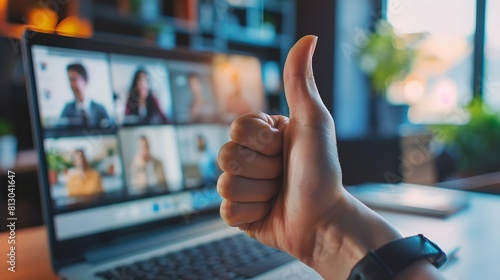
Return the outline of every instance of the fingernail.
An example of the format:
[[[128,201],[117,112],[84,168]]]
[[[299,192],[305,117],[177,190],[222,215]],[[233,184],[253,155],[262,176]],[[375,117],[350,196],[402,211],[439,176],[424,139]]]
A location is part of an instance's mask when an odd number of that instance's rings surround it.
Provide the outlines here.
[[[313,36],[315,37],[312,43],[311,44],[310,55],[308,61],[308,71],[310,76],[313,76],[313,71],[312,62],[315,51],[317,44],[318,38],[317,36]]]
[[[313,36],[315,37],[311,46],[310,56],[312,57],[314,54],[317,44],[318,40],[318,36]]]

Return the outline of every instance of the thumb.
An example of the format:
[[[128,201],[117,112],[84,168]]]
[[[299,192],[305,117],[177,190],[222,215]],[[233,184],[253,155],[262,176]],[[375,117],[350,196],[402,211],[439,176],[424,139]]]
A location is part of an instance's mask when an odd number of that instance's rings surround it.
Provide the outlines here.
[[[330,118],[329,113],[322,101],[315,83],[312,66],[312,59],[318,38],[312,35],[308,35],[300,39],[292,48],[289,52],[286,61],[284,69],[284,84],[287,102],[290,109],[290,119],[306,125],[310,124],[313,125],[322,120]]]

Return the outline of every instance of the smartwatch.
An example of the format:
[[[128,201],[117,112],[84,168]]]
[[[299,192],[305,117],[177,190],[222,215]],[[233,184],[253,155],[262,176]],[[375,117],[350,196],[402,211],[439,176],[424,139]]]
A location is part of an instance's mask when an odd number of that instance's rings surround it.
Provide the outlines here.
[[[379,280],[392,279],[399,273],[411,265],[421,260],[426,259],[437,268],[441,267],[447,260],[446,254],[434,243],[429,240],[421,234],[409,237],[391,242],[374,251],[369,251],[368,254],[359,261],[352,270],[348,280]]]

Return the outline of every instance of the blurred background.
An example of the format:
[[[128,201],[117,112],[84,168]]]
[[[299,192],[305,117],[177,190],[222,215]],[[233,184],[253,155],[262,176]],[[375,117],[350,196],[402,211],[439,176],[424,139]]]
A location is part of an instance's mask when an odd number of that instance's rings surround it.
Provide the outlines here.
[[[99,38],[130,44],[155,45],[165,49],[182,48],[203,52],[224,52],[250,54],[260,58],[268,114],[287,114],[281,75],[287,52],[296,40],[307,33],[320,36],[314,63],[315,77],[324,102],[335,119],[345,185],[367,182],[409,182],[500,194],[500,33],[494,29],[500,25],[500,0],[355,0],[318,0],[314,1],[292,0],[17,0],[0,0],[0,166],[1,196],[6,198],[6,169],[17,172],[17,209],[24,218],[18,222],[19,228],[43,224],[40,208],[36,155],[34,150],[19,39],[25,26],[43,32],[54,32],[70,36]],[[1,209],[2,218],[6,216],[5,209]]]

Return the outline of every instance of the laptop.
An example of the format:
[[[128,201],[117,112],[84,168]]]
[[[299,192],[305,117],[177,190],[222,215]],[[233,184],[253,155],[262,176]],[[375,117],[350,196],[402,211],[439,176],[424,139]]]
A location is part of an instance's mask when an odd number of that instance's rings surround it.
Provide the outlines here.
[[[355,197],[366,205],[374,209],[391,211],[422,215],[440,218],[446,218],[467,208],[470,202],[470,198],[465,193],[454,190],[440,188],[429,186],[404,183],[395,184],[375,183],[366,183],[347,187],[347,190]]]
[[[206,54],[90,39],[73,38],[27,31],[23,38],[23,57],[30,96],[30,109],[39,163],[39,173],[45,223],[48,231],[51,260],[54,271],[63,279],[279,279],[287,278],[320,279],[319,275],[287,254],[264,246],[223,222],[219,215],[220,197],[215,189],[220,170],[216,162],[218,150],[228,139],[229,125],[234,118],[251,110],[263,110],[265,106],[260,65],[256,58],[240,55]]]

